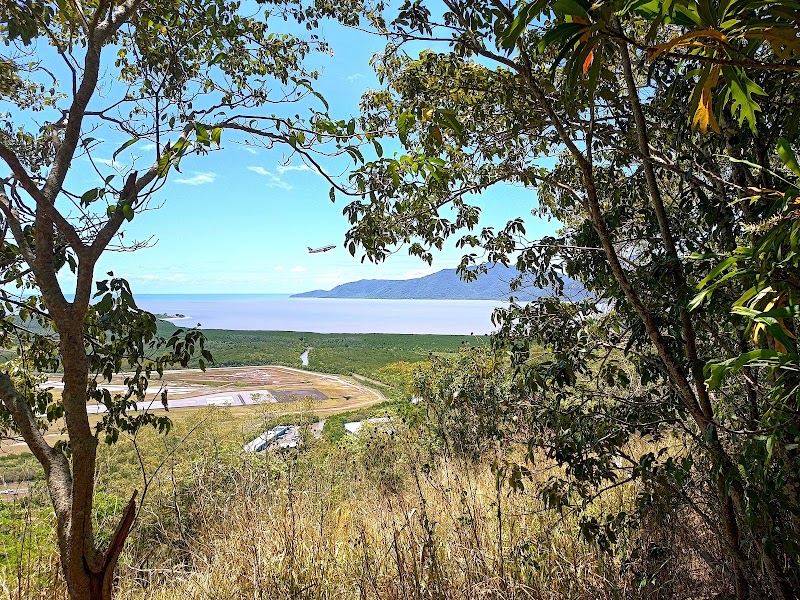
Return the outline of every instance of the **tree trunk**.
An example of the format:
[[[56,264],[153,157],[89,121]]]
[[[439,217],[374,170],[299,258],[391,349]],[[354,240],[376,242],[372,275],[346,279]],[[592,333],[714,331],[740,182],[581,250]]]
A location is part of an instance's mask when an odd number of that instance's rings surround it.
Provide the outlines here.
[[[712,452],[717,456],[724,475],[734,479],[737,474],[731,460],[718,438],[716,428],[711,424],[714,414],[710,396],[704,382],[703,364],[698,355],[695,329],[687,307],[687,299],[691,292],[677,250],[650,152],[648,127],[640,101],[638,88],[635,81],[627,43],[623,40],[619,44],[629,101],[636,126],[637,143],[642,160],[651,206],[655,212],[665,251],[670,260],[673,283],[678,294],[681,331],[684,339],[684,351],[688,360],[697,398],[704,417],[703,422],[698,422],[701,430],[712,427]],[[724,535],[724,544],[733,559],[734,578],[737,600],[743,600],[750,597],[750,587],[745,575],[747,562],[740,545],[739,525],[732,495],[725,493],[724,481],[721,477],[717,484],[722,512],[721,517]],[[618,20],[616,24],[622,34]]]
[[[106,551],[101,553],[91,552],[95,555],[93,561],[84,553],[80,556],[71,556],[65,559],[71,564],[63,564],[70,600],[111,600],[114,580],[114,574],[117,562],[134,521],[136,514],[136,494],[135,490],[126,508],[109,545]],[[64,559],[64,552],[62,547],[62,562]]]
[[[72,457],[72,471],[69,508],[58,512],[59,542],[62,565],[71,600],[110,600],[116,564],[136,515],[135,491],[124,512],[107,550],[103,552],[96,548],[92,520],[96,464],[97,438],[89,423],[87,407],[88,395],[89,363],[84,344],[83,334],[86,306],[78,302],[76,293],[76,302],[67,306],[66,310],[53,312],[53,320],[58,330],[64,375],[63,403]],[[92,270],[79,262],[79,281],[82,270]]]

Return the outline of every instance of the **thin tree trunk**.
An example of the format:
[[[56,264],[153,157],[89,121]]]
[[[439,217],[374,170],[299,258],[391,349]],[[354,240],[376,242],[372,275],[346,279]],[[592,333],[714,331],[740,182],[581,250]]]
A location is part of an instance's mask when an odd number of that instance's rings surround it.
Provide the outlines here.
[[[636,127],[636,136],[651,205],[655,213],[664,248],[670,263],[670,270],[675,288],[678,292],[679,315],[685,350],[694,381],[696,394],[703,414],[710,423],[714,417],[709,393],[705,386],[703,372],[703,362],[699,359],[696,344],[696,334],[687,305],[690,289],[679,258],[649,149],[648,128],[641,105],[626,41],[621,41],[619,45],[622,65],[628,93],[628,98]],[[750,597],[750,588],[745,573],[747,562],[740,545],[738,521],[733,498],[726,492],[724,482],[721,478],[718,483],[719,500],[722,511],[721,517],[726,546],[733,559],[734,576],[737,599],[743,600]],[[716,428],[712,428],[712,452],[719,456],[723,472],[734,478],[737,474],[731,471],[731,461],[718,439]]]

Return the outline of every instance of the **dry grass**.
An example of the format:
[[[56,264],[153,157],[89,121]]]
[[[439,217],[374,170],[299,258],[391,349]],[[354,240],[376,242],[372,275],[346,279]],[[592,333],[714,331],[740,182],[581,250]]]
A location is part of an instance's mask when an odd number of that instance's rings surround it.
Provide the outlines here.
[[[321,445],[302,454],[252,458],[224,456],[217,447],[192,465],[183,465],[179,483],[153,500],[150,519],[132,545],[121,573],[120,598],[143,600],[250,598],[612,598],[630,595],[616,560],[580,540],[575,518],[548,511],[532,495],[499,493],[488,461],[478,464],[439,459],[432,465],[417,443],[407,443],[397,435],[394,440],[375,438],[348,444],[336,450]],[[622,487],[602,501],[617,508],[628,500]],[[157,550],[152,545],[153,538],[165,541]],[[184,513],[176,518],[175,507],[183,504]]]
[[[673,547],[685,547],[688,552],[659,559],[652,581],[642,586],[622,559],[648,539],[621,538],[615,553],[603,553],[580,537],[577,515],[546,510],[535,493],[553,471],[540,470],[520,494],[498,489],[491,465],[496,456],[474,463],[436,453],[428,440],[397,425],[393,434],[377,434],[337,445],[310,441],[302,451],[256,456],[241,454],[242,422],[227,411],[211,410],[198,423],[180,422],[168,439],[179,439],[189,430],[194,434],[181,444],[143,436],[141,448],[147,468],[154,472],[145,504],[120,565],[117,598],[128,600],[339,599],[569,599],[709,597],[698,588],[709,570],[693,559],[692,548],[704,543],[693,523],[665,522],[647,530],[659,543],[665,540],[659,529],[669,530]],[[66,598],[51,544],[42,544],[18,564],[17,572],[5,572],[2,599]],[[108,530],[134,482],[130,449],[118,444],[100,467],[106,513],[96,518]],[[607,492],[588,509],[598,516],[630,509],[636,489],[624,484]]]

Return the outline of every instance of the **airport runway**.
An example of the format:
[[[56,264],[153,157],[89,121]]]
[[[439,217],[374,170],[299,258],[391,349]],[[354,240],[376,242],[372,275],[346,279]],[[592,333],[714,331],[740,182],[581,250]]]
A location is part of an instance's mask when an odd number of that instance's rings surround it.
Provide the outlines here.
[[[176,399],[168,399],[168,407],[172,409],[213,406],[243,406],[276,401],[269,390],[251,390],[249,391],[233,391],[202,395],[188,398]],[[141,411],[154,410],[163,410],[160,398],[137,403],[137,410]],[[87,406],[88,414],[100,414],[106,412],[106,406],[93,404]]]

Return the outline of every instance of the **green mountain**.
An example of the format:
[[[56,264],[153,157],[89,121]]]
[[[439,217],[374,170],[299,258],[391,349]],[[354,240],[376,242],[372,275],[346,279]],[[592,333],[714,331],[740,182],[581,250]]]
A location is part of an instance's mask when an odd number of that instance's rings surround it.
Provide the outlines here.
[[[291,297],[389,299],[458,299],[481,300],[507,300],[511,295],[521,300],[531,300],[547,294],[549,290],[527,289],[511,293],[509,284],[518,273],[515,268],[496,265],[485,274],[479,276],[475,281],[465,282],[461,280],[454,269],[445,269],[423,277],[405,280],[363,280],[342,284],[330,290],[317,290],[296,294]]]

